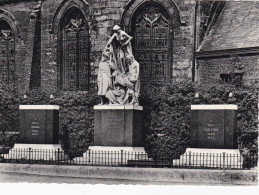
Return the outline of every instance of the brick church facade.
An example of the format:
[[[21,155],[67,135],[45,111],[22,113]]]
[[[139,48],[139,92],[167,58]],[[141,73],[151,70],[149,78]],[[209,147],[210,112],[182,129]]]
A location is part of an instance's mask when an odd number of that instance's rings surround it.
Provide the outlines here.
[[[132,43],[134,55],[141,67],[141,78],[143,82],[149,81],[156,82],[166,81],[177,82],[190,80],[205,83],[226,82],[236,77],[240,78],[244,84],[251,84],[257,80],[259,69],[259,24],[256,19],[259,8],[259,2],[228,2],[216,1],[202,2],[175,0],[57,0],[1,0],[0,5],[0,80],[3,84],[16,85],[21,93],[33,88],[40,88],[45,91],[51,92],[57,90],[86,90],[96,86],[96,80],[100,58],[103,50],[111,34],[112,28],[115,24],[120,25],[124,31],[133,37]]]

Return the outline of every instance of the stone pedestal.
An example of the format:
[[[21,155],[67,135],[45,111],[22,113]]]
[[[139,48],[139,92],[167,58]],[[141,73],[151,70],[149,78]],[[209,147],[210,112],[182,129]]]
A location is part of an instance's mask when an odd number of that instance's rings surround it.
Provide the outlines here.
[[[237,105],[191,105],[191,125],[190,148],[203,148],[224,149],[237,149],[236,123],[236,115]]]
[[[4,155],[5,159],[20,159],[43,160],[60,160],[69,158],[64,153],[59,142],[59,106],[55,105],[20,105],[19,107],[20,111],[19,116],[19,123],[20,127],[19,140],[9,152],[10,153]]]
[[[99,105],[94,107],[94,146],[89,147],[89,149],[83,155],[83,157],[79,157],[75,159],[78,162],[86,162],[90,165],[120,165],[127,164],[129,160],[135,160],[144,159],[148,158],[147,154],[142,146],[142,114],[143,108],[142,106],[126,105]]]
[[[238,149],[237,143],[236,128],[236,115],[237,105],[222,105],[191,105],[191,129],[190,142],[189,147],[184,154],[180,156],[180,158],[173,161],[175,165],[180,165],[193,167],[197,167],[230,168],[238,168],[242,167],[243,160],[241,155]]]
[[[142,147],[142,114],[143,108],[142,106],[124,105],[99,105],[94,107],[94,146],[117,146],[122,147],[120,146],[133,147]]]

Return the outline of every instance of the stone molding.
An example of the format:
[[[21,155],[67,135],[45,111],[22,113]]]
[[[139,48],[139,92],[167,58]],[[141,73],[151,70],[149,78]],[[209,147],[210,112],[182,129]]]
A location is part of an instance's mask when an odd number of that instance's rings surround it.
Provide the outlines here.
[[[210,154],[208,153],[215,154],[222,154],[224,153],[230,155],[230,154],[233,155],[241,155],[239,149],[222,149],[206,148],[186,148],[186,149],[185,153],[189,154],[191,151],[191,153],[195,153]]]
[[[220,50],[202,51],[196,51],[196,58],[199,59],[207,58],[220,57],[227,57],[235,55],[258,55],[259,53],[259,47],[246,47],[242,48],[226,49]]]
[[[100,151],[105,152],[122,152],[120,151],[127,152],[134,152],[145,153],[145,151],[144,147],[134,147],[120,146],[122,147],[116,146],[89,146],[89,149],[88,150],[100,152]]]
[[[128,105],[95,105],[94,108],[94,110],[125,110],[123,109],[128,110],[143,110],[143,107],[142,106]]]
[[[15,18],[13,14],[8,11],[4,9],[0,9],[0,20],[3,20],[7,22],[10,26],[14,33],[15,38],[18,38],[16,37],[20,38],[21,36],[20,37],[20,32],[18,26],[17,20]]]
[[[191,105],[191,110],[236,110],[238,109],[237,105],[229,104],[216,104],[214,105]]]
[[[126,5],[121,18],[121,26],[125,27],[126,31],[130,33],[131,31],[131,20],[135,12],[138,8],[144,4],[151,2],[157,3],[164,7],[167,11],[170,16],[170,25],[174,27],[182,25],[185,25],[185,22],[183,20],[181,14],[180,16],[180,11],[175,2],[174,1],[166,0],[132,0]],[[176,18],[174,17],[177,16]]]
[[[57,105],[19,105],[19,109],[22,110],[59,110],[59,106]]]
[[[36,150],[55,150],[59,149],[62,150],[61,144],[30,144],[16,143],[13,148],[14,149],[23,149],[23,150],[31,148],[31,149]]]
[[[53,18],[50,31],[51,34],[55,33],[55,35],[58,31],[60,21],[69,9],[74,8],[76,8],[80,10],[83,14],[86,19],[86,21],[89,21],[88,17],[89,13],[89,4],[87,1],[83,0],[64,0],[59,6],[56,11]]]

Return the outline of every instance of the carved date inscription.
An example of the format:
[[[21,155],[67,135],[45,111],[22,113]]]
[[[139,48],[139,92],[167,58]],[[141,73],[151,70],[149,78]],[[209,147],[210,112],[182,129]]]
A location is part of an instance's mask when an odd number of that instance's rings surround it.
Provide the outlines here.
[[[32,121],[31,126],[31,135],[34,136],[38,136],[39,134],[39,130],[40,128],[39,123],[36,118]]]
[[[220,110],[212,110],[207,110],[203,111],[199,111],[199,118],[198,139],[199,147],[204,148],[224,148],[224,112]]]
[[[207,127],[206,125],[204,129],[206,136],[207,134],[207,139],[211,140],[215,140],[216,139],[216,135],[219,130],[219,128],[215,125],[217,124],[214,124],[211,120],[211,122],[207,124]]]

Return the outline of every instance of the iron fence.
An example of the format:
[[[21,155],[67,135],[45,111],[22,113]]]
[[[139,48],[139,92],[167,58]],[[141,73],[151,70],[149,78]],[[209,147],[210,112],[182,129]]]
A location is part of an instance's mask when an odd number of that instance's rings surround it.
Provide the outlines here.
[[[173,154],[168,153],[160,154],[151,154],[135,152],[122,151],[93,151],[89,150],[80,157],[71,158],[61,150],[48,150],[32,149],[13,149],[8,152],[10,153],[0,154],[0,163],[13,163],[36,164],[44,164],[67,165],[97,166],[115,166],[138,167],[157,167],[180,168],[195,168],[218,169],[238,169],[251,168],[257,165],[258,156],[246,155],[244,156],[236,154],[216,153],[186,153],[181,155],[179,159],[175,159]]]

